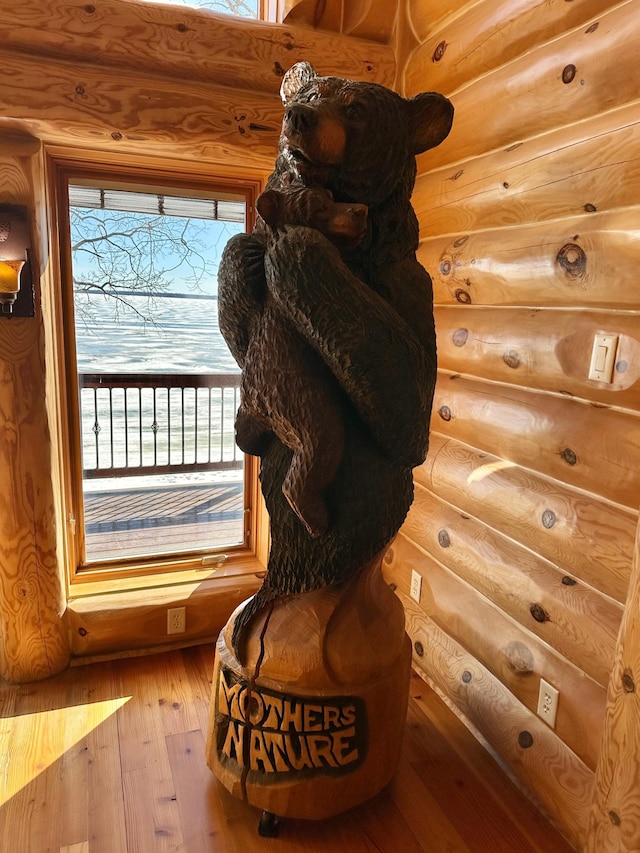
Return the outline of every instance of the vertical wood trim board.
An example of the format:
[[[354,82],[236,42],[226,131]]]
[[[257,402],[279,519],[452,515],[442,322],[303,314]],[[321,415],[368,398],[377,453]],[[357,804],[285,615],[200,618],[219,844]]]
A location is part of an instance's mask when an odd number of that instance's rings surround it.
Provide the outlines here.
[[[640,848],[640,524],[636,540],[634,564],[627,604],[620,630],[613,669],[609,685],[601,751],[596,773],[596,779],[586,849],[587,853],[633,853]]]

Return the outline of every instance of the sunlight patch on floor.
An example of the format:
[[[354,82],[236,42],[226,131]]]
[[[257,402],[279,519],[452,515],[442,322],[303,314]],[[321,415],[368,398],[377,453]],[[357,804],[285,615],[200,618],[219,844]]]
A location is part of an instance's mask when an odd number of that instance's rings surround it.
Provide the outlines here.
[[[4,804],[91,732],[130,700],[131,695],[113,699],[4,718],[0,723],[0,741],[3,745],[0,751],[0,805]]]

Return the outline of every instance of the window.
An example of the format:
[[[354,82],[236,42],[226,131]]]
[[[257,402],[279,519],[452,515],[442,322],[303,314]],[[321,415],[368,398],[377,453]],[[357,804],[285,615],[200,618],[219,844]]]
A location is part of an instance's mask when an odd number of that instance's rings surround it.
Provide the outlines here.
[[[203,9],[207,9],[214,12],[234,15],[239,17],[256,18],[260,18],[260,14],[261,0],[162,0],[162,2],[168,3],[174,5],[180,5]],[[146,0],[146,2],[161,2],[161,0]]]
[[[231,235],[244,231],[255,188],[243,185],[162,187],[72,171],[61,170],[59,186],[64,289],[62,294],[67,371],[69,510],[71,541],[78,573],[148,571],[203,562],[213,555],[241,553],[249,548],[250,473],[234,441],[234,419],[238,403],[240,373],[217,327],[217,267],[222,249]]]

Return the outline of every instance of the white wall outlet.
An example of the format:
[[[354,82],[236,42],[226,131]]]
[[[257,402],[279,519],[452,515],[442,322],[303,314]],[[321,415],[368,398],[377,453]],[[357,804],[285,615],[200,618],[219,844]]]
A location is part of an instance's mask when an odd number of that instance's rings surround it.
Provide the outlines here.
[[[555,726],[559,695],[559,691],[543,679],[540,680],[537,714],[553,729]]]
[[[167,608],[167,634],[175,634],[184,633],[186,630],[186,607]]]
[[[412,570],[410,590],[410,596],[418,603],[420,602],[422,577],[421,577],[420,573],[415,570]]]

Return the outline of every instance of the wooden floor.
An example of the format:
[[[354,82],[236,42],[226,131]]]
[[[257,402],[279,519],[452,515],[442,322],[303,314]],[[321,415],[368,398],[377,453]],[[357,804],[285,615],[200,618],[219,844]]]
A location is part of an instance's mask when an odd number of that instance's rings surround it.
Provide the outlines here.
[[[570,849],[510,782],[459,721],[420,679],[413,677],[406,735],[399,770],[389,787],[372,800],[336,818],[322,822],[282,820],[278,838],[266,839],[257,834],[259,812],[221,789],[206,766],[204,759],[212,665],[212,647],[196,647],[171,653],[75,667],[48,681],[19,686],[0,686],[0,850],[13,853],[280,853],[500,853],[569,853]]]

